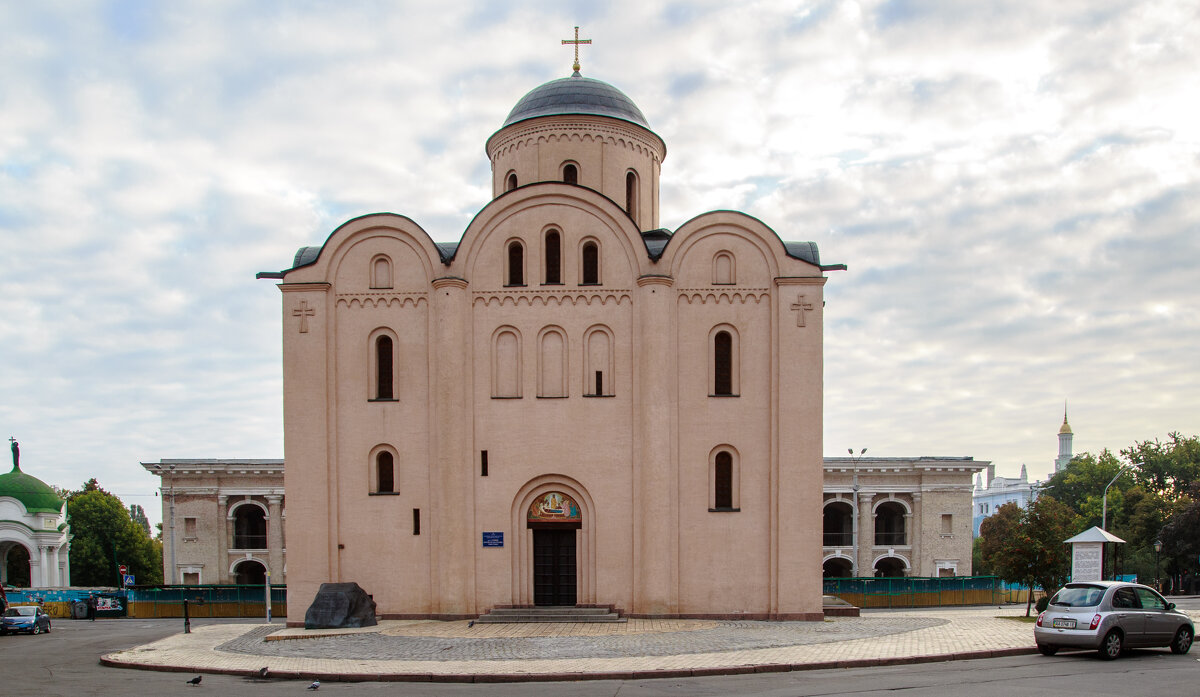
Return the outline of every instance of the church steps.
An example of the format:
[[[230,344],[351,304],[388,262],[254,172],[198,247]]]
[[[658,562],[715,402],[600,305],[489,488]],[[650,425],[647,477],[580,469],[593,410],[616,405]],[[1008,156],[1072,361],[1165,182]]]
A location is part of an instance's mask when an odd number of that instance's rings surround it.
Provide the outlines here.
[[[563,607],[495,608],[478,618],[477,623],[624,623],[628,620],[605,607]]]

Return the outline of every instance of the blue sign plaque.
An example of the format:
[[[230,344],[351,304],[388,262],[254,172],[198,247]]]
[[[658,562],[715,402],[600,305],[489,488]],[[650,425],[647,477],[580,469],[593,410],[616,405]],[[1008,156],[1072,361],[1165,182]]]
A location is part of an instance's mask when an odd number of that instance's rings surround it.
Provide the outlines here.
[[[482,532],[482,547],[504,547],[504,532]]]

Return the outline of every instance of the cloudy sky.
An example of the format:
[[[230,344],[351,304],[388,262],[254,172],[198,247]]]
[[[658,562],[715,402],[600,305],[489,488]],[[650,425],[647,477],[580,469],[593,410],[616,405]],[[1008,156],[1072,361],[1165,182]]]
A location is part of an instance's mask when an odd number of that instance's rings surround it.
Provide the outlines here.
[[[815,240],[825,263],[846,263],[826,285],[825,453],[868,447],[872,456],[967,455],[996,462],[999,473],[1043,478],[1052,467],[1064,400],[1069,400],[1076,452],[1125,447],[1137,440],[1200,432],[1200,95],[1197,85],[1200,8],[1195,2],[999,1],[787,2],[359,2],[80,2],[0,3],[0,433],[21,441],[23,469],[48,482],[73,488],[90,476],[159,519],[156,481],[138,462],[181,457],[282,458],[279,290],[254,272],[287,268],[297,247],[320,243],[343,220],[372,211],[403,212],[441,241],[455,241],[491,193],[484,144],[525,91],[570,72],[572,50],[559,43],[581,24],[583,74],[615,84],[638,104],[670,151],[662,171],[662,224],[673,229],[700,212],[731,207],[760,218],[787,240]]]

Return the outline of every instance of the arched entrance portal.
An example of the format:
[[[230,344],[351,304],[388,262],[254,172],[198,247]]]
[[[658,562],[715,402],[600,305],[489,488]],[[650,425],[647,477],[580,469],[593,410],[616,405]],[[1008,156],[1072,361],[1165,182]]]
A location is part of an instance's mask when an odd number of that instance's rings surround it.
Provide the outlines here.
[[[574,606],[577,602],[577,532],[582,526],[582,517],[578,504],[568,495],[559,491],[550,491],[536,497],[528,509],[527,524],[533,535],[534,604],[540,606]]]
[[[29,588],[32,584],[31,579],[30,556],[29,550],[22,544],[15,542],[0,542],[0,582],[9,586]]]
[[[266,571],[265,567],[261,562],[251,559],[240,561],[234,568],[235,578],[235,583],[239,585],[264,585],[266,581]]]
[[[514,541],[512,553],[512,603],[516,608],[556,603],[591,606],[598,604],[596,582],[597,578],[595,504],[587,490],[573,478],[559,474],[545,474],[529,480],[514,495],[511,511],[511,536]]]

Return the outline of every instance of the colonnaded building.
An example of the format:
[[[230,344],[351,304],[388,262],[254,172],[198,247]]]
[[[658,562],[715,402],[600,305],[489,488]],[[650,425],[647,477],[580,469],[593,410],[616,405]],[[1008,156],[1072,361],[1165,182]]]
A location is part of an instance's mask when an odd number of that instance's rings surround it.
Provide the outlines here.
[[[819,620],[822,616],[822,331],[824,270],[812,242],[784,242],[767,224],[735,210],[703,213],[671,232],[659,226],[659,179],[667,148],[635,104],[615,86],[579,74],[542,84],[522,98],[485,145],[491,163],[493,196],[454,244],[436,244],[416,222],[396,214],[370,214],[344,223],[319,247],[302,247],[287,271],[259,275],[281,279],[288,549],[289,623],[299,623],[320,583],[354,581],[371,593],[382,617],[466,618],[499,606],[609,605],[633,617],[744,617]]]

